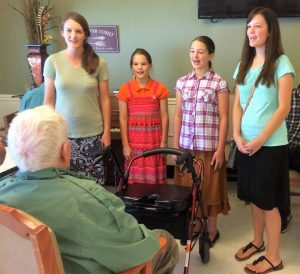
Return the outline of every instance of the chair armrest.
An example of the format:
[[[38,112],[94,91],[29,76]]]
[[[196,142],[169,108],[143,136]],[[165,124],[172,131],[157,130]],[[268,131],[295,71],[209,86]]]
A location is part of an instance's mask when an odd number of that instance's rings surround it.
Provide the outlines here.
[[[140,273],[145,274],[152,274],[152,259],[154,258],[151,258],[151,259],[147,261],[129,269],[118,273],[119,274],[136,274]],[[163,237],[160,237],[159,241],[160,245],[160,248],[156,255],[157,255],[165,251],[167,243],[167,239]]]

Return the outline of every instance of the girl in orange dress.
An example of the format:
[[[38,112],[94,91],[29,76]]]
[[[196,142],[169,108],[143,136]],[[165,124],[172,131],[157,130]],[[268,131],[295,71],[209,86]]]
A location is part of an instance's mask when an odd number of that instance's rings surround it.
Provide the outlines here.
[[[130,65],[134,77],[127,83],[122,84],[120,88],[117,96],[119,100],[120,122],[123,150],[123,154],[125,158],[125,169],[127,169],[130,160],[139,155],[144,151],[149,149],[166,147],[168,135],[168,107],[167,98],[170,92],[162,83],[156,81],[148,75],[152,67],[152,59],[149,53],[143,49],[136,49],[133,53],[130,60]],[[129,183],[133,183],[162,184],[166,183],[166,157],[163,155],[156,155],[143,158],[143,157],[133,162],[129,174]]]

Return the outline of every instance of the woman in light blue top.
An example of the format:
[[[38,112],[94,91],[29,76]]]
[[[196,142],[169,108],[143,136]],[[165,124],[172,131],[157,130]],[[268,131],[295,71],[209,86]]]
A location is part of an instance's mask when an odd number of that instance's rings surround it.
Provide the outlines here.
[[[271,9],[259,7],[251,11],[247,21],[245,41],[241,60],[234,74],[236,81],[236,95],[233,110],[233,136],[238,148],[237,158],[238,162],[238,198],[250,203],[253,226],[253,239],[246,245],[238,250],[234,257],[239,261],[243,261],[255,254],[265,250],[263,236],[265,227],[268,243],[265,255],[260,257],[252,263],[246,265],[245,270],[249,273],[264,273],[282,269],[283,265],[279,250],[281,220],[278,208],[285,196],[284,192],[289,191],[288,162],[288,146],[287,131],[285,123],[285,118],[289,112],[293,78],[295,74],[294,70],[287,56],[284,55],[281,41],[279,23],[275,14]],[[253,97],[246,108],[252,89],[254,89]]]
[[[67,45],[66,49],[50,56],[46,61],[44,70],[45,84],[45,103],[52,106],[65,117],[68,125],[68,136],[71,141],[71,158],[70,169],[94,177],[97,183],[104,184],[104,162],[102,157],[96,156],[100,148],[110,145],[110,102],[108,88],[108,70],[105,61],[95,53],[93,49],[86,39],[90,36],[89,27],[87,21],[79,14],[75,12],[70,12],[63,18],[61,31]]]

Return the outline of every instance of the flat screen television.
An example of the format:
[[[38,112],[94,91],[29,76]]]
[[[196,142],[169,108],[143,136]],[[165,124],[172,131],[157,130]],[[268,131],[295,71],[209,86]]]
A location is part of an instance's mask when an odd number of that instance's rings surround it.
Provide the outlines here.
[[[300,17],[300,0],[237,0],[198,0],[198,19],[213,19],[236,18],[246,18],[249,13],[253,8],[261,6],[269,7],[275,11],[278,17]]]

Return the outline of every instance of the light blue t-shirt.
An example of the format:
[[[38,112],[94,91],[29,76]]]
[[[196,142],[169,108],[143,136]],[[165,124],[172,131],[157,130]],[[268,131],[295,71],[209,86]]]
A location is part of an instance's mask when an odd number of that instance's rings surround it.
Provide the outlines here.
[[[101,56],[99,65],[97,71],[91,75],[86,72],[84,68],[80,67],[75,67],[69,63],[63,52],[63,50],[48,57],[46,60],[44,68],[44,76],[54,80],[56,91],[56,98],[55,107],[56,111],[63,115],[67,122],[68,128],[68,137],[73,138],[81,138],[95,136],[99,134],[103,131],[103,124],[102,117],[99,105],[99,90],[98,85],[100,81],[108,80],[108,70],[107,65]]]
[[[293,67],[286,55],[281,55],[277,61],[274,79],[274,84],[271,84],[270,87],[259,83],[255,90],[252,98],[247,109],[242,118],[241,127],[241,136],[248,142],[258,136],[262,131],[271,117],[279,106],[278,97],[278,88],[277,90],[278,79],[289,73],[295,78],[295,72]],[[249,95],[254,85],[256,80],[262,69],[262,65],[254,69],[250,68],[247,74],[243,85],[238,85],[240,96],[240,103],[243,109],[244,109],[249,97]],[[267,140],[264,144],[264,146],[279,146],[288,144],[287,131],[285,122],[284,120],[279,127]],[[234,73],[233,79],[236,79],[239,69],[239,64]]]

